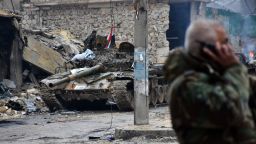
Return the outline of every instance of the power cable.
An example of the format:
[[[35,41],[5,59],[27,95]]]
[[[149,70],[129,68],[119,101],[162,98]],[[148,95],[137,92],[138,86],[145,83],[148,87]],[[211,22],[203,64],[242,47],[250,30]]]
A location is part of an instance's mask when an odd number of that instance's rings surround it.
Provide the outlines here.
[[[115,27],[115,23],[114,10],[114,4],[112,0],[110,0],[110,10],[111,24],[111,28],[114,27]],[[115,29],[114,28],[114,30],[115,30]]]
[[[15,13],[15,10],[14,5],[12,0],[11,1],[12,6],[13,10],[13,13]]]
[[[246,6],[249,11],[250,14],[252,14],[252,11],[250,7],[249,6],[249,5],[246,0],[244,0],[244,2]]]
[[[112,104],[110,104],[111,110],[110,108],[111,112],[111,119],[109,128],[106,130],[108,130],[112,129],[113,123],[113,109]]]

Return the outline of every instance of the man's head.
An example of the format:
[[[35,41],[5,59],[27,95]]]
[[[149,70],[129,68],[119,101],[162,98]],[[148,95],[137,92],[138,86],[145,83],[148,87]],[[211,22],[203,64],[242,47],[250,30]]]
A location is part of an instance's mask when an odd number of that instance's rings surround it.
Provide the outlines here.
[[[207,47],[208,48],[213,50],[215,48],[216,42],[219,42],[221,44],[227,44],[228,40],[228,36],[224,28],[219,22],[210,20],[201,19],[191,23],[191,24],[187,30],[186,35],[185,43],[185,47],[191,55],[201,60],[205,60],[205,58],[202,52],[202,49]]]
[[[92,31],[92,35],[95,35],[96,37],[97,32],[98,31],[94,30]]]

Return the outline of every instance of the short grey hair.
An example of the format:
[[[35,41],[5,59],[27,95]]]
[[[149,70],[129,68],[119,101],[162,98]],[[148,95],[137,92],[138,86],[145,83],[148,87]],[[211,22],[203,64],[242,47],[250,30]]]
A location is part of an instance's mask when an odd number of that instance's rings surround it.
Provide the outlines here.
[[[205,19],[200,19],[191,23],[186,32],[185,43],[185,48],[188,49],[189,52],[195,55],[198,55],[200,50],[199,51],[200,44],[196,41],[200,41],[215,45],[215,43],[217,39],[217,35],[215,29],[217,27],[222,27],[221,23],[220,23],[217,21]]]

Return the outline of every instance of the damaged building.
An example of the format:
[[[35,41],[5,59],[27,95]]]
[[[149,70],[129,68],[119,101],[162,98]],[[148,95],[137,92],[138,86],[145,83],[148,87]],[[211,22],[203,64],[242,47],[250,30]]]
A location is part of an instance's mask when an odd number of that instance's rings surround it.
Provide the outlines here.
[[[0,130],[2,134],[0,141],[4,143],[117,143],[126,142],[130,143],[151,143],[148,139],[152,139],[152,143],[170,143],[176,144],[177,139],[171,123],[173,119],[170,115],[170,85],[173,81],[165,79],[163,67],[169,53],[174,52],[176,48],[184,45],[185,34],[186,30],[192,21],[203,17],[221,20],[231,33],[231,42],[238,34],[242,26],[238,26],[237,14],[208,4],[216,3],[221,4],[237,0],[149,0],[147,19],[141,2],[136,5],[136,0],[0,0],[0,9],[5,9],[10,12],[0,10]],[[255,17],[253,17],[254,23],[248,23],[246,29],[252,34],[250,38],[255,38],[255,25]],[[135,139],[126,137],[133,136],[131,129],[133,119],[135,125],[143,125],[133,127],[143,133],[140,138],[135,130]],[[138,124],[136,119],[144,115],[149,119],[150,125]],[[136,17],[138,20],[148,19],[146,28],[138,27]],[[124,126],[130,129],[124,133],[118,128]],[[120,133],[127,135],[121,140]],[[137,41],[145,44],[139,47]],[[138,29],[147,32],[142,34]],[[137,50],[146,47],[145,51]],[[133,142],[134,139],[140,141]],[[142,113],[143,109],[147,111]]]
[[[74,2],[59,0],[50,1],[34,0],[29,1],[22,1],[21,9],[22,39],[19,31],[20,29],[17,16],[8,17],[10,30],[6,33],[3,31],[4,42],[2,48],[9,47],[8,51],[3,51],[1,63],[4,69],[2,72],[2,79],[11,79],[19,88],[23,81],[29,85],[29,88],[41,89],[43,92],[39,94],[46,101],[47,96],[55,96],[53,92],[44,93],[42,79],[46,79],[48,76],[60,73],[72,72],[78,68],[92,67],[100,63],[104,65],[107,69],[102,73],[102,77],[96,74],[92,78],[88,77],[84,78],[85,82],[78,82],[72,78],[66,88],[60,88],[61,93],[66,93],[70,92],[77,102],[82,99],[93,101],[101,99],[92,94],[92,98],[87,95],[83,96],[79,93],[82,89],[83,93],[96,92],[104,89],[104,92],[110,91],[109,95],[104,97],[104,101],[110,99],[112,91],[109,89],[115,89],[116,80],[125,80],[129,81],[127,84],[129,96],[128,101],[129,107],[122,108],[118,100],[115,99],[110,102],[116,103],[120,110],[133,109],[133,78],[134,32],[134,14],[135,12],[133,2],[128,0],[115,0],[111,1],[105,0],[96,0],[90,1],[82,0]],[[149,38],[148,49],[150,78],[149,83],[151,91],[149,92],[150,102],[153,106],[167,101],[166,94],[167,89],[166,82],[162,79],[161,66],[165,61],[171,48],[182,45],[183,43],[185,31],[190,22],[198,17],[203,17],[205,13],[205,7],[206,1],[200,1],[186,2],[174,1],[171,5],[169,0],[165,0],[161,1],[151,0],[149,4],[149,29],[148,34]],[[97,31],[96,46],[89,51],[86,50],[84,41],[93,31]],[[114,37],[116,42],[112,43],[113,49],[106,49],[107,37],[111,32]],[[88,55],[86,54],[93,55],[83,63],[74,63],[75,57],[81,55]],[[185,9],[183,16],[179,15]],[[123,72],[129,75],[122,76]],[[122,73],[113,77],[118,72]],[[68,95],[68,101],[70,101],[70,95]],[[76,86],[81,88],[77,91]],[[126,91],[123,95],[127,95]],[[78,97],[74,95],[78,93]],[[101,48],[98,48],[99,44]]]
[[[80,0],[79,2],[63,1],[49,1],[51,2],[43,1],[31,0],[31,2],[23,4],[24,11],[23,13],[24,17],[22,21],[24,29],[40,27],[44,27],[56,29],[62,29],[70,31],[74,35],[79,39],[83,40],[93,31],[91,30],[96,30],[99,35],[105,36],[110,33],[112,26],[115,27],[115,31],[116,41],[127,42],[134,43],[134,37],[133,35],[134,31],[134,9],[132,1],[124,0],[107,1],[105,0],[101,1],[97,0],[90,1],[84,0]],[[149,20],[150,24],[149,31],[149,51],[150,61],[153,63],[157,63],[162,58],[157,58],[156,56],[158,52],[167,53],[169,45],[166,36],[164,32],[168,30],[169,26],[169,4],[164,2],[158,3],[153,1],[150,5],[150,9]]]
[[[30,0],[30,2],[21,4],[24,10],[22,13],[23,17],[22,24],[25,30],[33,28],[38,29],[38,27],[45,27],[55,29],[63,29],[69,31],[79,39],[84,40],[93,30],[97,30],[97,33],[104,36],[110,33],[112,27],[114,27],[114,31],[117,41],[134,43],[134,11],[133,1],[129,0],[89,0],[70,1],[56,0],[50,1],[34,0]],[[187,15],[186,19],[186,23],[182,24],[185,29],[188,25],[193,15],[198,14],[198,10],[201,3],[205,3],[205,0],[202,0],[194,2],[186,2],[185,4],[175,3],[171,5],[169,0],[160,0],[162,1],[151,0],[149,7],[149,39],[148,52],[150,59],[150,63],[163,63],[169,50],[169,46],[182,44],[180,42],[175,45],[175,42],[170,41],[170,45],[168,40],[172,40],[179,36],[181,42],[185,34],[180,36],[177,31],[171,31],[174,29],[179,29],[180,21],[173,23],[171,22],[176,20],[176,16],[173,14],[174,10],[180,8],[180,12],[182,9],[182,14]],[[166,32],[171,33],[166,35]]]
[[[19,20],[22,19],[18,16],[8,12],[1,10],[0,11],[0,65],[1,69],[0,74],[0,82],[4,79],[9,79],[15,82],[16,86],[19,88],[22,84],[22,56],[23,44],[24,46],[20,33],[20,27]]]

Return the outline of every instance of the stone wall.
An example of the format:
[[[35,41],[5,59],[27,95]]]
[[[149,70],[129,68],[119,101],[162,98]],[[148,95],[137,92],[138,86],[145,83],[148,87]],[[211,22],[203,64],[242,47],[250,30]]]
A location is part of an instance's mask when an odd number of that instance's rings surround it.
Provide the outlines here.
[[[23,16],[22,24],[24,29],[28,29],[40,27],[50,27],[52,28],[68,30],[79,39],[83,39],[90,34],[92,30],[97,30],[98,34],[105,35],[109,33],[111,28],[111,19],[112,7],[113,9],[113,16],[115,23],[116,29],[115,27],[116,41],[127,41],[133,43],[134,41],[134,16],[135,12],[132,3],[122,2],[117,3],[112,3],[112,6],[110,8],[110,4],[98,4],[93,7],[86,4],[78,4],[80,5],[72,4],[58,5],[37,7],[32,4],[24,4],[23,7],[24,11],[22,12]],[[159,3],[153,3],[149,5],[150,12],[149,10],[149,54],[151,63],[163,62],[162,58],[158,57],[165,57],[169,50],[169,44],[166,38],[166,32],[169,27],[169,4]]]
[[[13,7],[15,11],[15,12],[19,12],[20,10],[20,1],[22,0],[13,0],[13,2],[12,4],[10,0],[1,0],[3,1],[0,0],[0,9],[3,9],[13,11]]]

